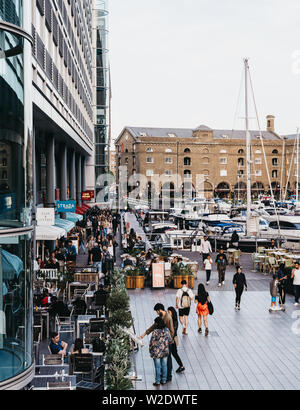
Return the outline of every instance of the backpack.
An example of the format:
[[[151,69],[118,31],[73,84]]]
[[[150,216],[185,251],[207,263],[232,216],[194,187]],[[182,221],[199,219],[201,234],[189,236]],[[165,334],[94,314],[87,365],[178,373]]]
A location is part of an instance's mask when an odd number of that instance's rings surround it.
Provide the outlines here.
[[[181,304],[182,308],[189,308],[191,305],[191,300],[189,295],[188,292],[184,291],[181,298]]]

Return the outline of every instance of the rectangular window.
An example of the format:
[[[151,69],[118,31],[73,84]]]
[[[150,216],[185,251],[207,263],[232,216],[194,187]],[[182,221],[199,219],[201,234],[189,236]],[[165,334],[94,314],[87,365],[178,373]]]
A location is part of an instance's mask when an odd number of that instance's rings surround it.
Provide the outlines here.
[[[154,163],[153,157],[147,157],[146,160],[147,163]]]
[[[165,173],[166,176],[171,176],[172,174],[172,170],[166,170]]]
[[[223,176],[227,177],[227,170],[220,170],[220,176],[223,177]]]
[[[165,163],[169,164],[173,164],[171,163],[173,162],[171,157],[166,157],[165,159]]]
[[[262,176],[262,171],[260,170],[255,170],[255,176]]]
[[[154,174],[153,170],[146,170],[146,176],[148,176],[149,177],[154,175]]]
[[[262,158],[255,158],[255,164],[259,165],[262,164]]]
[[[222,157],[221,159],[220,157],[220,164],[227,164],[227,158],[226,157]]]

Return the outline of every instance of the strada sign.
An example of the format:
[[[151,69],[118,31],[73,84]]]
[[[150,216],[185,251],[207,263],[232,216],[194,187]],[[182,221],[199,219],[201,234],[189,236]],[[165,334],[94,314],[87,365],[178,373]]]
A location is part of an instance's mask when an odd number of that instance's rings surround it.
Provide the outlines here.
[[[70,200],[72,201],[57,201],[56,204],[56,210],[58,213],[62,213],[71,212],[75,213],[76,209],[76,201],[74,201]]]

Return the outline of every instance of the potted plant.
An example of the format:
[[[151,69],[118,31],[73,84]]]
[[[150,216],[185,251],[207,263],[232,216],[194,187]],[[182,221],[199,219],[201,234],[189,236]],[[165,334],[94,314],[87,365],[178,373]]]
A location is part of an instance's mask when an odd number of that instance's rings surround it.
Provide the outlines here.
[[[189,265],[185,265],[181,263],[179,264],[174,264],[172,268],[172,272],[174,281],[174,288],[177,289],[181,288],[181,284],[182,280],[186,280],[188,288],[194,288],[194,276]]]
[[[136,268],[135,271],[135,288],[139,289],[143,289],[144,287],[145,277],[143,273],[140,268]]]
[[[174,288],[177,289],[181,288],[182,274],[181,269],[179,264],[174,264],[172,267],[172,273],[174,285]]]

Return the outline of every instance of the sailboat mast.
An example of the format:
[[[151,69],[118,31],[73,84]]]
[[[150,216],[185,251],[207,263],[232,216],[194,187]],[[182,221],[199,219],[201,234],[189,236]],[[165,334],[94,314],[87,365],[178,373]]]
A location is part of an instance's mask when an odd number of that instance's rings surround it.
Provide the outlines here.
[[[247,206],[246,233],[249,237],[250,233],[250,226],[251,204],[251,139],[249,129],[249,121],[248,98],[248,71],[249,67],[248,63],[248,59],[244,59],[245,71],[245,108],[246,142],[246,166],[247,188]]]
[[[297,142],[296,161],[297,168],[296,173],[296,203],[298,202],[299,192],[298,184],[299,180],[299,128],[297,128]]]

